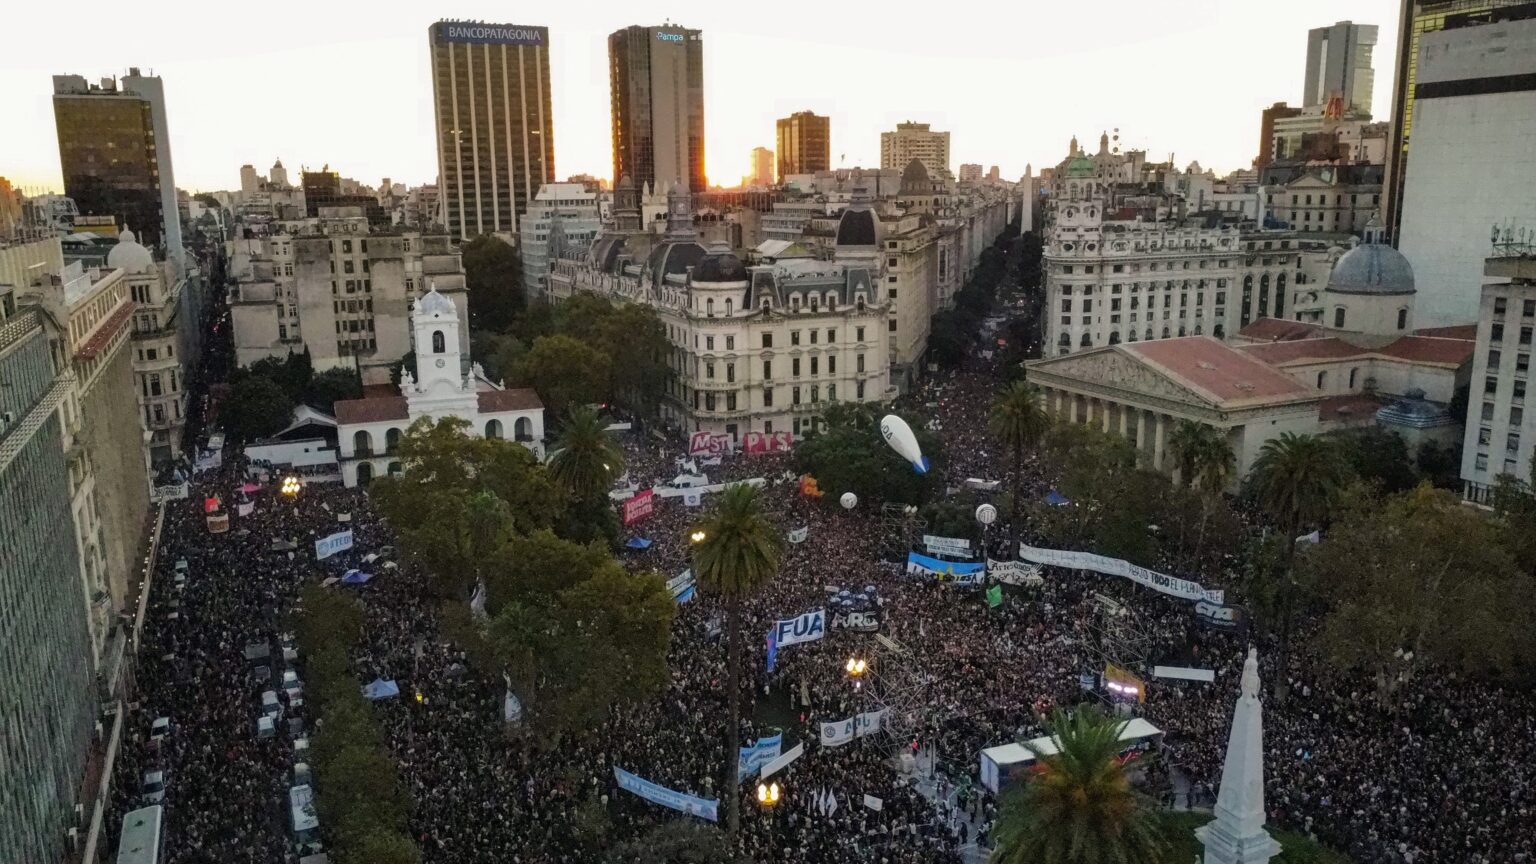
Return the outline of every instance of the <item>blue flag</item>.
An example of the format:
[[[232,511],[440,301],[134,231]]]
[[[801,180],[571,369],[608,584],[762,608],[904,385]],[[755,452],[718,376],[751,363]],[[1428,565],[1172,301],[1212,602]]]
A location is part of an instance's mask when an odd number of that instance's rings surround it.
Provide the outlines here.
[[[766,671],[770,674],[774,671],[778,646],[775,628],[769,631],[767,638],[767,652]]]

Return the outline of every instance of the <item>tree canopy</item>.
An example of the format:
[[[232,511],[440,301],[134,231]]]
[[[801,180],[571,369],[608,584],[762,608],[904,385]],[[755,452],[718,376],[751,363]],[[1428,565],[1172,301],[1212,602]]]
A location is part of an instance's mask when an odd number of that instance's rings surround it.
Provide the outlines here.
[[[469,314],[472,329],[503,332],[510,328],[525,305],[525,287],[522,283],[522,264],[518,250],[496,237],[484,234],[461,245],[462,264],[465,272],[465,283],[470,301]]]
[[[879,422],[884,412],[879,406],[866,403],[837,403],[828,407],[823,414],[826,428],[796,446],[794,458],[798,470],[815,476],[828,501],[835,503],[842,493],[851,491],[870,507],[885,502],[920,504],[932,493],[943,474],[942,457],[937,438],[910,417],[906,417],[931,467],[927,474],[919,474],[887,445],[880,432]]]

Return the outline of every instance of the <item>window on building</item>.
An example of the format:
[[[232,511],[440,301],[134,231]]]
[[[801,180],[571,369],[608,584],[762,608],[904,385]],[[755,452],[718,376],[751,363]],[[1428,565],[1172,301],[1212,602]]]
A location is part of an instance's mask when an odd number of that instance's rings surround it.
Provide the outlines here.
[[[800,330],[792,330],[790,333],[790,343],[792,346],[796,346],[800,345]]]
[[[814,356],[810,358],[810,373],[813,377],[819,374],[819,358]]]
[[[765,332],[761,334],[761,347],[767,349],[773,347],[773,334],[770,332]]]
[[[726,381],[729,383],[735,383],[735,363],[726,363]]]
[[[801,394],[801,387],[797,385],[792,388],[792,405],[798,405],[802,403]]]
[[[1406,328],[1408,310],[1405,308],[1398,310],[1397,319],[1397,329],[1402,330]]]
[[[770,360],[764,360],[762,363],[762,378],[765,380],[772,380],[772,373],[771,368],[772,364]]]
[[[1487,357],[1487,365],[1490,371],[1496,371],[1500,365],[1501,361],[1501,352],[1495,349],[1489,351]]]
[[[1489,376],[1485,378],[1485,393],[1493,393],[1497,391],[1498,383],[1497,377],[1493,376]]]
[[[711,335],[705,337],[705,349],[712,352],[715,348],[715,337]]]
[[[773,407],[773,396],[774,392],[772,388],[764,388],[762,392],[762,402],[765,407]]]
[[[1493,402],[1489,402],[1485,401],[1482,406],[1481,419],[1485,422],[1489,422],[1493,420],[1495,406]]]
[[[1494,323],[1491,325],[1490,338],[1491,342],[1502,342],[1504,335],[1504,328],[1502,323]]]
[[[836,374],[836,362],[837,358],[836,355],[828,355],[828,373],[834,375]]]
[[[1346,312],[1345,307],[1338,307],[1335,309],[1334,320],[1334,329],[1341,329],[1345,326]]]
[[[443,331],[438,330],[433,332],[432,337],[432,351],[436,354],[446,353],[445,338]]]
[[[1318,389],[1324,389],[1327,381],[1327,371],[1322,371],[1317,373],[1316,380],[1316,385]]]
[[[861,326],[856,328],[856,341],[861,342],[865,341],[865,328]]]
[[[895,333],[897,330],[897,320],[893,318],[888,321],[888,332]]]
[[[725,349],[728,351],[734,351],[734,335],[727,335],[725,338]]]
[[[1507,308],[1507,298],[1503,297],[1496,297],[1494,303],[1494,315],[1502,315],[1506,314]]]

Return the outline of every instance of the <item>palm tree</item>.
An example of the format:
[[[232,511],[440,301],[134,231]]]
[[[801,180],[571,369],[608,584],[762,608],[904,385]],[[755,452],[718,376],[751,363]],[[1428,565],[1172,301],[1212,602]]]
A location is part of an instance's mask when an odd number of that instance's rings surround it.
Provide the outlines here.
[[[1129,779],[1120,761],[1122,721],[1108,718],[1096,709],[1084,707],[1069,717],[1057,709],[1049,724],[1058,752],[1049,754],[1027,743],[1035,758],[1035,773],[1027,782],[1005,792],[998,818],[992,864],[1161,864],[1167,847],[1154,810],[1143,797],[1131,789]]]
[[[1212,428],[1212,434],[1201,449],[1202,455],[1194,482],[1201,492],[1202,516],[1195,557],[1198,562],[1203,554],[1207,525],[1212,506],[1228,487],[1236,471],[1235,455],[1226,437]]]
[[[1179,470],[1181,483],[1193,486],[1208,453],[1213,451],[1220,434],[1215,428],[1203,423],[1182,419],[1175,424],[1169,436],[1168,447]]]
[[[606,431],[597,413],[590,408],[578,407],[571,410],[548,463],[550,471],[555,480],[580,501],[591,501],[606,493],[613,480],[623,472],[625,459],[623,450]]]
[[[742,599],[754,593],[773,578],[779,567],[782,538],[764,516],[755,488],[742,482],[725,490],[714,513],[690,534],[693,543],[695,578],[705,591],[722,596],[726,602],[728,724],[726,731],[726,776],[721,795],[726,798],[728,831],[734,836],[739,827],[740,794],[737,757],[740,731],[741,621],[740,608]]]
[[[1321,437],[1287,432],[1265,443],[1249,474],[1248,484],[1258,502],[1281,529],[1286,574],[1280,601],[1280,657],[1282,671],[1288,662],[1290,633],[1296,598],[1295,557],[1297,536],[1303,526],[1320,524],[1328,517],[1350,477],[1350,469],[1335,442]],[[1286,675],[1274,676],[1277,696],[1282,702],[1286,694]]]
[[[1021,381],[1010,385],[997,397],[992,406],[989,422],[991,433],[1011,452],[1014,477],[1010,515],[1008,558],[1018,554],[1024,486],[1023,460],[1026,451],[1036,452],[1051,425],[1051,419],[1042,406],[1042,393],[1037,387]]]

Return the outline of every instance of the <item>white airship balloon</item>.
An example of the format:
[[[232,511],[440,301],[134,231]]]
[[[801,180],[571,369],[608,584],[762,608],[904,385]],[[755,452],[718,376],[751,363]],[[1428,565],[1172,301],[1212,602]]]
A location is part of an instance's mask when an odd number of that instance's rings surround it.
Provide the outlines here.
[[[929,461],[922,455],[920,447],[909,425],[897,415],[887,415],[880,422],[881,434],[888,445],[903,458],[912,464],[918,473],[926,473],[929,468]]]

